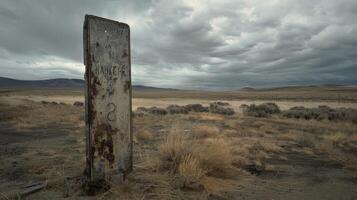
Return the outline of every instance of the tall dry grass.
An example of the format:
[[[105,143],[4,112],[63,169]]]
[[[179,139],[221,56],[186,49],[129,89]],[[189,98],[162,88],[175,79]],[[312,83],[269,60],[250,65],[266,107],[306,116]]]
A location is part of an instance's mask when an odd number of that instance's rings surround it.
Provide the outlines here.
[[[179,166],[178,173],[183,177],[184,185],[185,186],[190,185],[190,184],[199,182],[206,172],[202,169],[201,165],[200,160],[196,158],[195,158],[191,153],[183,158]]]
[[[216,126],[212,125],[208,125],[204,124],[205,125],[197,125],[192,128],[192,136],[196,138],[204,138],[215,137],[219,135],[219,130]]]
[[[142,129],[141,131],[140,129],[136,135],[136,138],[139,140],[144,141],[148,141],[153,139],[153,136],[151,132],[145,129]]]
[[[196,138],[189,137],[183,133],[182,128],[178,128],[176,127],[169,133],[161,145],[159,146],[160,168],[167,170],[171,173],[180,177],[183,178],[184,185],[198,183],[205,175],[214,175],[216,172],[221,173],[230,168],[232,161],[232,155],[230,149],[230,144],[223,138],[204,138],[200,137]],[[218,129],[212,128],[212,126],[203,126],[199,128],[201,136],[215,135],[218,133]],[[204,130],[208,131],[210,133],[204,133]]]
[[[159,157],[161,162],[160,166],[162,169],[166,169],[172,171],[170,172],[176,173],[180,164],[184,157],[188,155],[192,152],[191,147],[188,142],[187,137],[183,132],[179,132],[176,128],[173,128],[165,139],[163,143],[159,146]]]
[[[201,144],[197,145],[194,154],[196,154],[200,161],[202,167],[207,173],[211,174],[218,171],[221,172],[225,171],[227,169],[231,166],[232,160],[232,156],[229,143],[224,139],[222,138],[209,138],[204,140]]]

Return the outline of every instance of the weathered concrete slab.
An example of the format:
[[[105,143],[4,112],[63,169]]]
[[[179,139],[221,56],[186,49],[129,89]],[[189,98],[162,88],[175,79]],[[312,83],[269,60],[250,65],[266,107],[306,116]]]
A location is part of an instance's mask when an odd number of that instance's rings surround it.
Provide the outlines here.
[[[105,178],[107,179],[113,174],[122,173],[124,176],[132,170],[132,153],[131,108],[131,84],[130,41],[130,33],[129,26],[126,24],[86,14],[84,26],[84,60],[86,67],[86,126],[87,152],[87,165],[86,172],[92,180]]]

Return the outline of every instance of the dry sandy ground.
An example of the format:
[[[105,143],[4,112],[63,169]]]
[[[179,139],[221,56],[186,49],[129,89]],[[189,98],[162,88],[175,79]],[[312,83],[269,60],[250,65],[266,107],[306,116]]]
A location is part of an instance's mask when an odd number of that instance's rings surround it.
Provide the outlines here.
[[[81,188],[81,177],[84,167],[84,129],[83,116],[84,108],[72,106],[73,101],[83,101],[83,97],[67,95],[0,95],[0,199],[16,198],[24,185],[36,181],[47,181],[47,188],[26,197],[28,199],[183,199],[340,199],[357,199],[357,125],[350,122],[320,121],[287,119],[277,115],[266,118],[255,118],[239,113],[229,116],[206,113],[195,113],[159,116],[151,115],[134,118],[134,134],[135,138],[134,170],[127,182],[121,185],[115,185],[107,192],[91,196],[85,195]],[[167,145],[168,137],[173,134],[184,136],[180,144],[190,151],[186,154],[194,157],[197,162],[191,161],[187,163],[180,161],[177,171],[173,170],[172,165],[167,165],[165,148],[173,148]],[[165,107],[170,104],[184,105],[191,103],[207,104],[213,100],[171,98],[161,99],[135,98],[133,106],[154,106]],[[356,107],[356,103],[278,101],[283,110],[293,106],[302,106],[313,107],[319,105],[328,105],[332,107]],[[263,101],[228,101],[237,109],[241,103],[259,103]],[[69,104],[41,104],[42,100],[63,102]],[[191,164],[184,168],[185,164]]]
[[[142,98],[133,98],[133,108],[134,110],[140,107],[149,107],[153,106],[160,107],[164,108],[171,104],[184,105],[198,103],[202,104],[206,106],[211,102],[213,102],[212,100],[196,99],[167,98],[158,99]],[[9,103],[15,103],[20,101],[18,100],[31,100],[36,102],[47,101],[51,102],[53,101],[58,103],[63,102],[63,103],[72,104],[76,101],[84,102],[84,96],[60,95],[45,96],[41,95],[18,95],[13,95],[4,96],[0,97],[3,101],[7,101]],[[353,108],[357,109],[357,102],[337,102],[305,101],[274,101],[281,109],[286,110],[292,107],[298,106],[311,107],[316,107],[320,105],[327,105],[333,108],[345,107],[348,108]],[[273,102],[269,100],[228,100],[216,99],[216,101],[224,101],[230,103],[234,108],[238,112],[240,112],[239,106],[243,104],[259,104],[269,102]]]

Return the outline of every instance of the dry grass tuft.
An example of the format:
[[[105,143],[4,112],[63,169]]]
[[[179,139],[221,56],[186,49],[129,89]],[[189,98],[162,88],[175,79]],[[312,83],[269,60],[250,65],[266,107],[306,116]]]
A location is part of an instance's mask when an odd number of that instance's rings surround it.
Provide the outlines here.
[[[316,152],[321,154],[325,154],[330,159],[338,162],[346,167],[353,168],[351,169],[356,169],[357,163],[357,159],[355,155],[353,153],[356,148],[357,138],[357,136],[353,136],[348,134],[340,133],[342,132],[339,132],[335,133],[322,136],[321,140],[317,146],[316,144]]]
[[[219,130],[216,126],[212,125],[197,125],[193,127],[192,131],[193,137],[198,138],[206,138],[215,137],[219,135]]]
[[[208,113],[192,113],[187,116],[189,120],[196,121],[220,121],[225,120],[225,119],[223,115]]]
[[[232,164],[236,167],[242,169],[246,168],[246,165],[247,167],[250,163],[249,159],[245,156],[247,155],[238,155],[234,156],[234,157],[232,161]]]
[[[147,141],[152,140],[153,138],[153,136],[151,132],[147,130],[143,129],[145,130],[141,130],[137,133],[136,137],[138,140]]]
[[[236,167],[247,171],[252,174],[256,174],[258,175],[262,173],[269,172],[273,171],[274,167],[266,163],[266,159],[269,157],[270,153],[283,151],[282,149],[274,143],[270,142],[262,142],[257,139],[252,139],[243,141],[237,140],[234,142],[233,157],[232,165]]]
[[[214,139],[206,139],[202,145],[196,145],[197,148],[195,153],[196,153],[202,165],[202,167],[207,173],[211,174],[217,171],[222,172],[223,172],[231,166],[232,160],[232,155],[230,149],[230,145],[223,139],[222,138],[218,139]]]
[[[190,151],[191,147],[186,139],[187,138],[183,133],[178,131],[177,129],[173,129],[169,134],[164,141],[159,147],[159,155],[161,162],[160,167],[164,169],[170,170],[172,172],[176,173],[178,169],[178,167],[180,163],[184,157],[190,154],[191,150]]]
[[[278,145],[276,141],[270,141],[266,140],[261,142],[260,141],[260,145],[261,145],[263,150],[269,153],[278,153],[283,151],[283,148],[282,147]]]
[[[22,110],[17,107],[11,106],[1,103],[0,104],[0,111],[1,109],[0,116],[0,121],[7,121],[16,120],[22,115],[20,114],[24,114],[24,108],[21,113],[20,111]]]
[[[184,185],[196,183],[205,175],[213,175],[216,173],[225,173],[231,166],[233,158],[230,149],[230,144],[223,138],[208,138],[207,135],[204,135],[205,139],[199,138],[195,138],[193,139],[188,137],[182,133],[179,128],[176,128],[171,131],[164,141],[159,147],[160,167],[161,169],[168,170],[173,174],[177,174],[183,179]],[[199,126],[201,131],[206,130],[210,131],[210,135],[219,133],[217,127],[212,128],[212,126]],[[203,132],[206,134],[206,131]]]
[[[194,183],[198,183],[205,174],[205,172],[202,168],[199,160],[192,155],[190,154],[183,157],[183,158],[179,166],[179,170],[178,168],[179,174],[183,177],[184,185],[185,187]]]
[[[324,135],[323,138],[324,139],[331,142],[333,146],[333,147],[344,146],[342,145],[348,143],[348,141],[349,141],[351,137],[349,137],[345,134],[340,132],[339,132],[332,134]]]
[[[317,142],[316,138],[313,136],[309,134],[304,134],[302,135],[295,141],[299,147],[303,148],[305,147],[310,148],[314,148],[316,146]]]

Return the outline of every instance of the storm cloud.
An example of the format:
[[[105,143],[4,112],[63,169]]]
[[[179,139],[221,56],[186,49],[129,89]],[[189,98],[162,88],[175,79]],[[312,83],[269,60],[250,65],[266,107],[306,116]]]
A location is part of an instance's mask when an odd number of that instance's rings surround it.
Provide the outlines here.
[[[106,1],[84,0],[79,1],[33,0],[25,0],[19,1],[5,0],[0,2],[0,76],[24,79],[73,78],[83,78],[84,69],[83,62],[82,31],[84,15],[91,14],[109,18],[129,24],[131,28],[132,48],[132,67],[134,84],[141,84],[153,86],[198,89],[222,89],[226,90],[237,89],[244,86],[265,87],[288,85],[334,84],[357,84],[357,2],[353,0],[276,0],[266,1],[262,0],[170,1],[155,0],[151,1]]]

